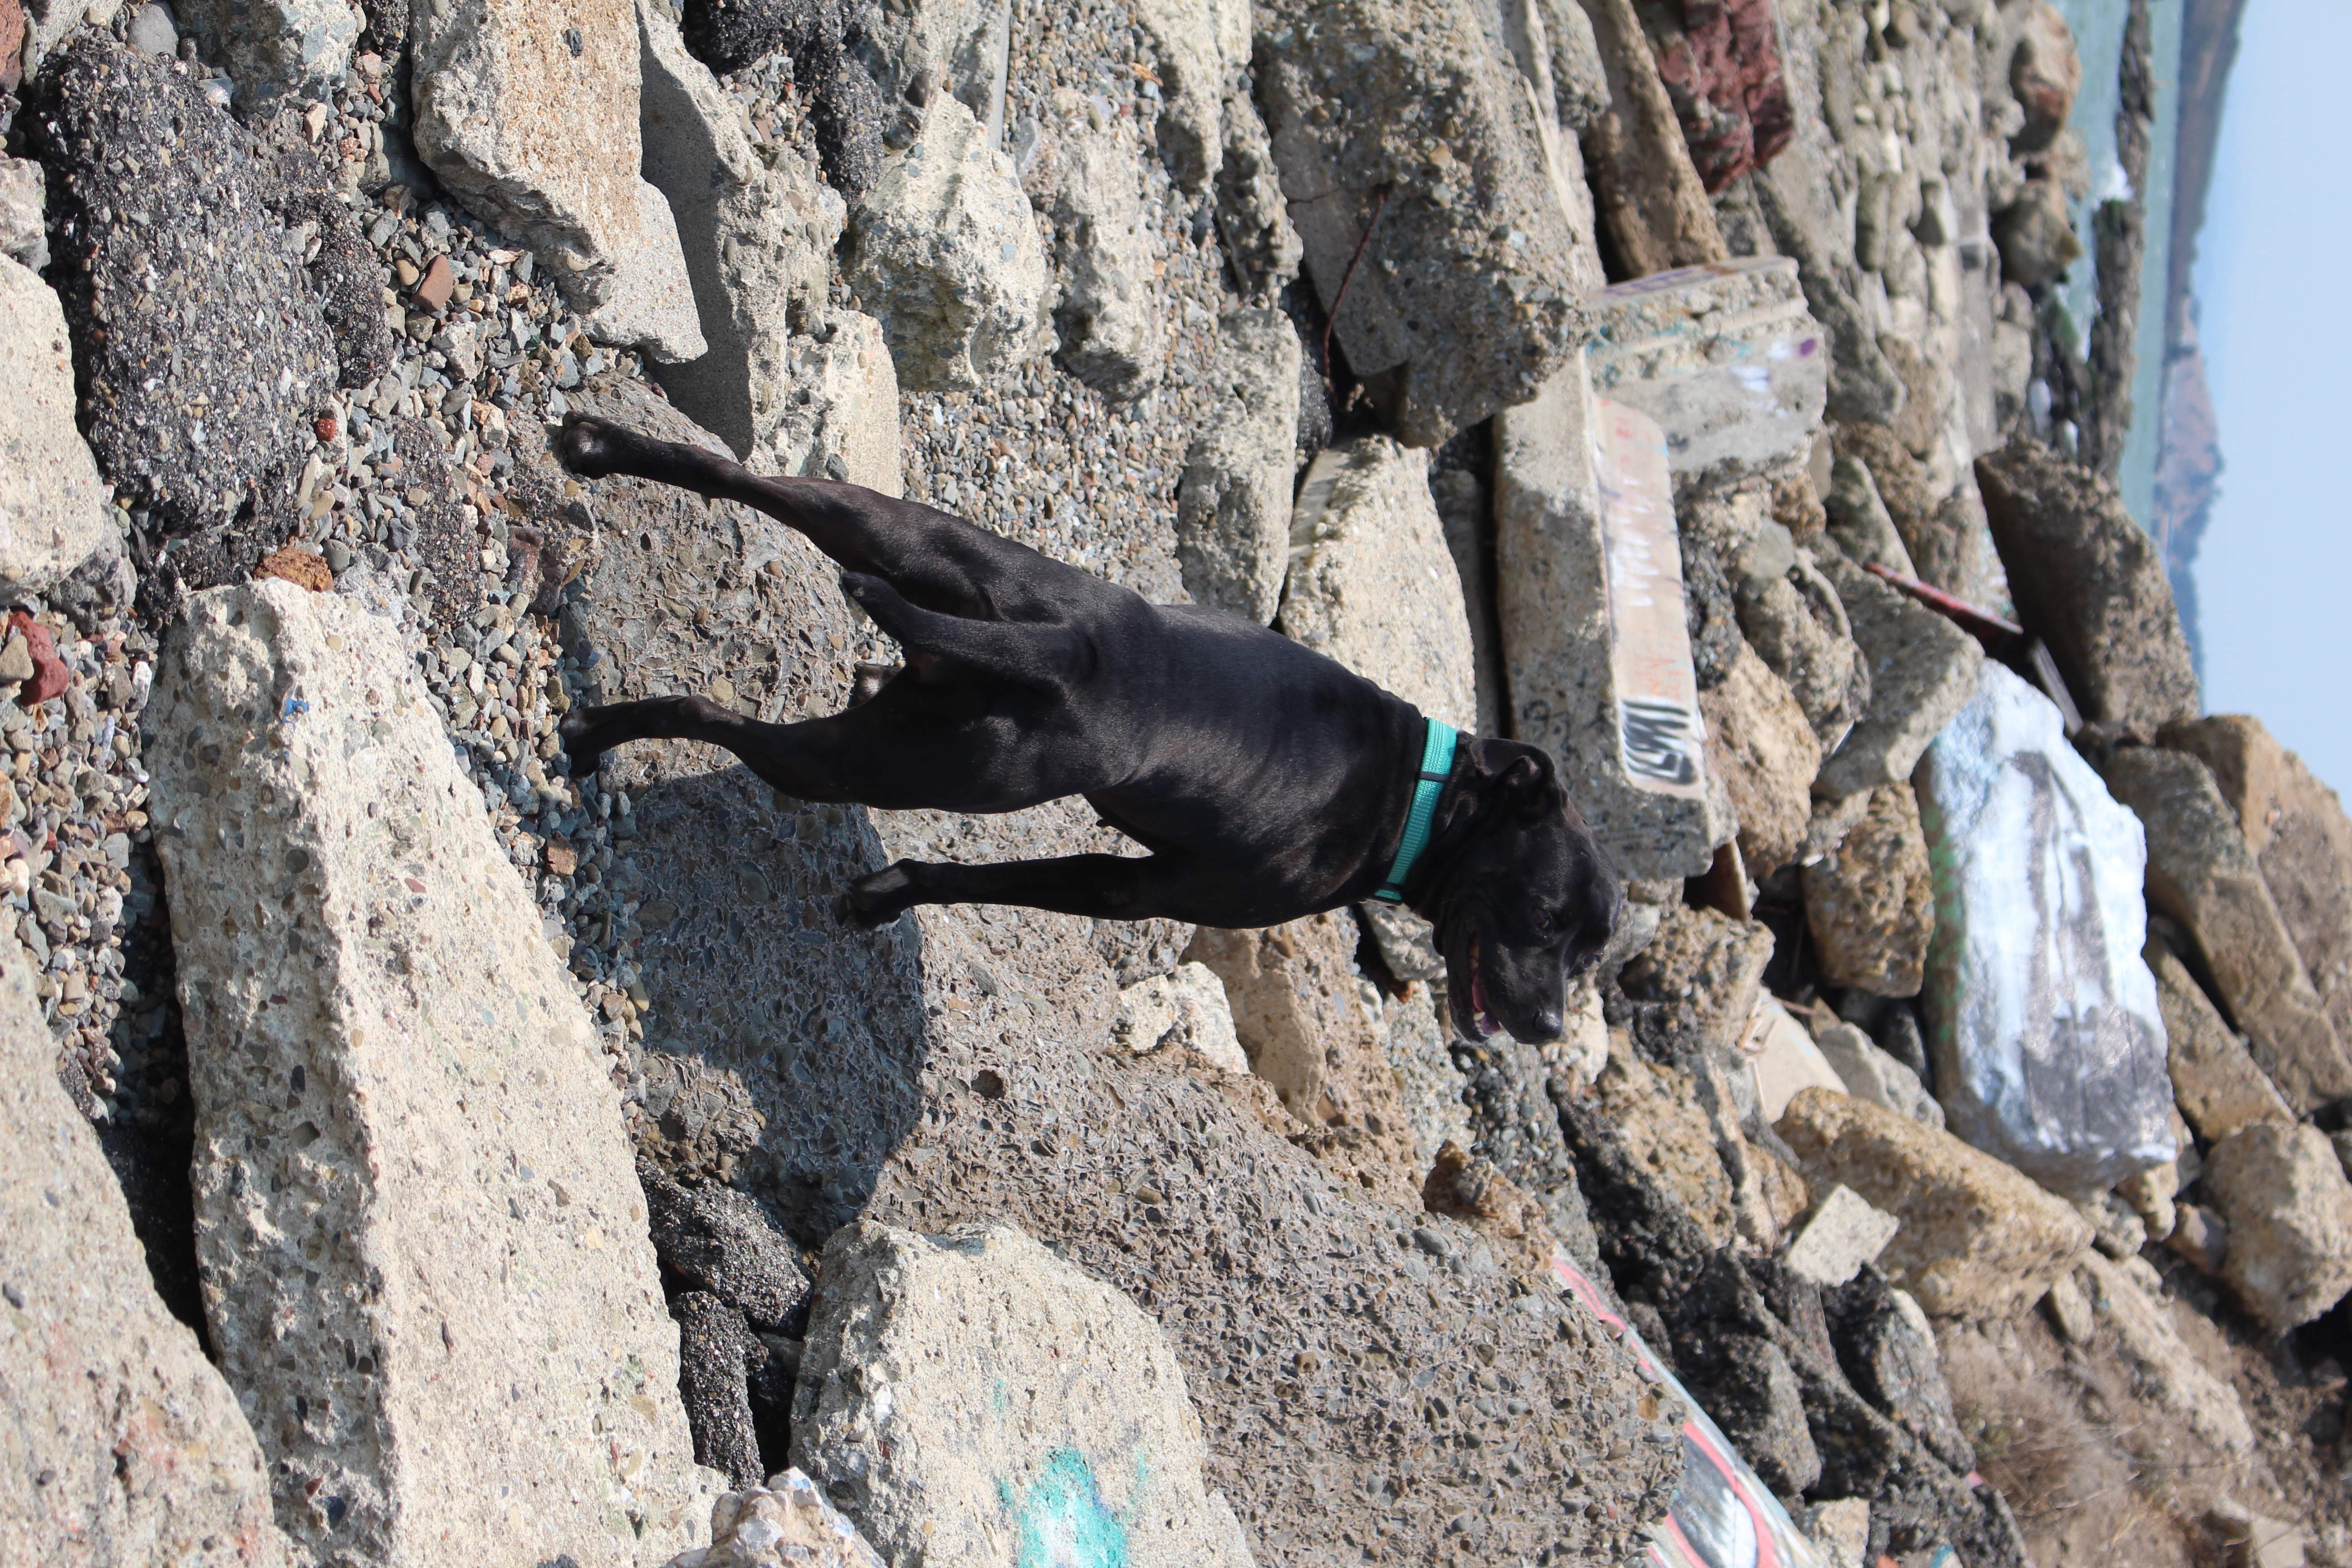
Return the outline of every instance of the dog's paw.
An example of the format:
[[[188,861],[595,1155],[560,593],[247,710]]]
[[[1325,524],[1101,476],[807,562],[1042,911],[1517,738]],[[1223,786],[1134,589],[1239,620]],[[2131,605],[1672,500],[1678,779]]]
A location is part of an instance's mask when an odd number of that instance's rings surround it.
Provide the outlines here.
[[[618,449],[629,433],[625,427],[593,416],[573,413],[566,417],[555,443],[555,450],[563,466],[572,472],[588,479],[604,477],[618,470]]]
[[[591,708],[575,708],[558,723],[557,730],[562,752],[569,776],[577,779],[590,778],[597,773],[604,748],[597,740],[597,710]]]
[[[841,899],[843,919],[865,930],[875,930],[898,918],[918,901],[918,891],[906,862],[902,861],[854,881]]]

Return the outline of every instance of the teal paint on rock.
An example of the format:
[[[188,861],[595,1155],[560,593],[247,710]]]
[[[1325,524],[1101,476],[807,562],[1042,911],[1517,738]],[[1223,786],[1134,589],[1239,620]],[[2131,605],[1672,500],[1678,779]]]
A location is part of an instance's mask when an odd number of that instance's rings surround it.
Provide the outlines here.
[[[1096,1479],[1083,1456],[1072,1447],[1056,1450],[1013,1510],[1019,1542],[1018,1568],[1129,1568],[1127,1527],[1105,1505]],[[1010,1487],[1000,1485],[1000,1496],[1009,1495]]]

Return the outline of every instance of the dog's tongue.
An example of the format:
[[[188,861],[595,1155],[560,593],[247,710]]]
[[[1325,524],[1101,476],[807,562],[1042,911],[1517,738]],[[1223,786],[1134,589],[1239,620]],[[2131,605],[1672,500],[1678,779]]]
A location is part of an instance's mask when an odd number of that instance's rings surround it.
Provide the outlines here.
[[[1488,1008],[1483,987],[1483,978],[1474,966],[1471,996],[1475,1023],[1482,1038],[1491,1037],[1500,1031],[1500,1024]]]

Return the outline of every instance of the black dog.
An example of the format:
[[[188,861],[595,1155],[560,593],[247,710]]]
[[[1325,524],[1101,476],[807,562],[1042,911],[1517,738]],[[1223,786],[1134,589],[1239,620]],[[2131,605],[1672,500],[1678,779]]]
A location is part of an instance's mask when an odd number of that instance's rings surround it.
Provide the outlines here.
[[[604,750],[635,738],[692,738],[727,748],[777,789],[802,800],[996,814],[1082,794],[1104,820],[1150,851],[976,866],[902,861],[854,883],[846,902],[859,922],[876,927],[919,903],[998,902],[1104,919],[1162,917],[1225,928],[1271,925],[1370,898],[1382,887],[1405,835],[1429,727],[1416,709],[1329,659],[1237,616],[1196,606],[1164,606],[937,510],[839,482],[761,478],[699,447],[656,440],[607,422],[574,416],[560,433],[561,458],[583,477],[630,474],[752,506],[796,529],[844,568],[843,588],[904,650],[905,665],[841,714],[787,725],[761,723],[697,696],[667,697],[573,710],[561,728],[573,770],[588,773]],[[1463,736],[1437,800],[1427,844],[1402,881],[1402,901],[1433,922],[1447,965],[1454,1021],[1464,1034],[1548,1041],[1562,1033],[1565,983],[1605,945],[1615,916],[1618,878],[1538,747]]]

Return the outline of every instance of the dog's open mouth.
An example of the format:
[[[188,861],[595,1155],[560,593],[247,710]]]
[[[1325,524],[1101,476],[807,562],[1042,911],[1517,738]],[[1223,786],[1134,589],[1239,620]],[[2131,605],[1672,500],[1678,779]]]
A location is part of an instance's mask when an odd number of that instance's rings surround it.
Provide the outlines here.
[[[1489,1008],[1485,993],[1479,962],[1480,947],[1477,936],[1474,933],[1471,938],[1468,963],[1471,979],[1470,997],[1474,1026],[1480,1038],[1489,1038],[1499,1033],[1502,1026]]]

